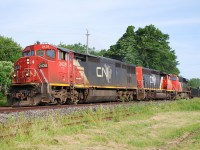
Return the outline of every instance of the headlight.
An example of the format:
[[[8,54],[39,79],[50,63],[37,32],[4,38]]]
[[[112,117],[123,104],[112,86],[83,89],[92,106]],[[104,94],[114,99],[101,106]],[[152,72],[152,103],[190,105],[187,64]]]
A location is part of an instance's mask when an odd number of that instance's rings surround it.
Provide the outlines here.
[[[30,65],[30,59],[28,58],[26,60],[28,65],[29,63]]]
[[[26,78],[27,77],[31,75],[28,73],[25,74]]]
[[[16,74],[14,74],[13,77],[16,78]]]
[[[19,70],[20,68],[20,66],[19,65],[15,65],[14,68],[14,70]]]

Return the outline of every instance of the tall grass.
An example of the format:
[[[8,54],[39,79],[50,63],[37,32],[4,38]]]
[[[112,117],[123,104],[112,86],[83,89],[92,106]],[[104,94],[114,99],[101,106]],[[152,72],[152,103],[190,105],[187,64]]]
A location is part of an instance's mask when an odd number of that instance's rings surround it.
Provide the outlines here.
[[[194,99],[190,100],[186,100],[174,101],[167,103],[150,103],[147,105],[135,105],[135,104],[128,106],[126,105],[114,108],[113,109],[100,107],[94,111],[90,109],[84,112],[75,113],[71,115],[61,116],[59,113],[55,115],[51,115],[44,117],[33,118],[27,121],[25,117],[21,116],[20,119],[16,119],[11,116],[5,125],[1,124],[0,127],[0,135],[9,135],[13,134],[15,136],[6,136],[0,139],[0,149],[23,149],[29,147],[32,149],[38,149],[38,145],[42,144],[52,146],[62,146],[62,142],[54,137],[61,136],[66,136],[72,137],[78,134],[84,133],[87,130],[92,128],[101,129],[107,132],[102,134],[105,136],[97,135],[90,139],[93,143],[108,144],[111,140],[116,143],[120,143],[129,145],[131,147],[138,147],[142,148],[154,146],[161,146],[165,144],[165,140],[173,139],[178,137],[182,135],[186,132],[190,132],[199,128],[200,128],[199,124],[191,124],[178,128],[179,129],[169,127],[165,129],[161,128],[157,128],[159,135],[155,134],[154,136],[158,136],[159,137],[152,140],[151,133],[152,135],[151,127],[157,124],[162,123],[156,120],[146,121],[148,119],[158,114],[163,113],[169,112],[173,115],[173,112],[191,112],[200,111],[200,99]],[[118,127],[109,128],[110,125],[116,125],[121,123],[123,121],[135,122],[131,124],[128,123],[122,127],[118,128]],[[73,124],[74,120],[72,118],[80,115],[84,116],[77,120],[82,123],[69,126],[69,124]],[[112,120],[107,121],[103,120],[108,116],[112,116]],[[109,114],[110,110],[113,112]]]
[[[1,97],[0,100],[0,106],[6,106],[7,102],[6,101],[6,97]]]

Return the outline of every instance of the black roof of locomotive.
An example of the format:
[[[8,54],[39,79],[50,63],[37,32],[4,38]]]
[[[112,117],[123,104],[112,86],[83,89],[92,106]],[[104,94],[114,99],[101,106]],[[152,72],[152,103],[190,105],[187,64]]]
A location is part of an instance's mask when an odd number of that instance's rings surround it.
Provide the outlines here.
[[[133,64],[129,64],[125,62],[114,59],[101,56],[97,56],[88,54],[82,53],[72,50],[61,47],[57,47],[56,45],[57,49],[58,49],[65,52],[72,52],[78,54],[87,56],[97,58],[104,60],[112,61],[116,63],[120,63],[125,64],[131,66],[137,66]]]
[[[125,64],[131,66],[137,66],[133,64],[131,64],[125,63],[125,62],[114,59],[109,58],[101,56],[97,56],[88,54],[82,53],[72,50],[61,47],[54,46],[58,48],[56,49],[58,49],[65,52],[73,52],[78,54],[87,56],[92,57],[98,58],[106,60],[113,61],[117,63],[120,63]],[[144,67],[142,67],[143,69],[148,71],[149,72],[162,75],[168,75],[166,74],[168,73],[157,70]],[[187,79],[183,77],[179,77],[181,81],[188,81]]]

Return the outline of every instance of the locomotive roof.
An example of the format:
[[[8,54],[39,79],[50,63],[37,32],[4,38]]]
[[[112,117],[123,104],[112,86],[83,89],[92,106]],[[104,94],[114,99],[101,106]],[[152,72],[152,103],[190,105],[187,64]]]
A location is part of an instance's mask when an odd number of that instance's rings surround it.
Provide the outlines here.
[[[142,67],[142,69],[147,70],[149,72],[151,72],[157,74],[166,75],[167,73],[157,70],[144,67]]]
[[[117,63],[120,63],[125,64],[131,66],[137,66],[133,64],[131,64],[125,63],[125,62],[114,59],[109,58],[101,56],[97,56],[88,54],[82,53],[72,50],[61,47],[57,47],[56,45],[57,49],[58,49],[65,52],[74,52],[74,53],[87,56],[92,57],[98,58],[106,60],[113,61]]]
[[[61,47],[57,47],[59,50],[67,52],[71,52],[70,51],[75,53],[88,56],[93,57],[94,57],[107,60],[117,62],[115,63],[120,63],[125,64],[131,66],[137,66],[133,64],[130,64],[117,60],[101,56],[98,56],[87,54],[82,53],[68,49]],[[168,73],[164,72],[157,70],[144,67],[141,67],[144,69],[156,74],[167,75],[167,74]],[[183,77],[178,77],[181,79],[179,80],[187,81],[187,79]]]

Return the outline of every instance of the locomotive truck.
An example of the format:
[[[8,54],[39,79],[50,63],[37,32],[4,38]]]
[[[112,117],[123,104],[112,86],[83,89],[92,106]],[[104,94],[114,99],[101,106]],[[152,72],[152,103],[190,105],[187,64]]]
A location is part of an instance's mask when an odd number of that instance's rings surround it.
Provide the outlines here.
[[[68,49],[47,44],[42,44],[38,43],[25,48],[22,53],[22,57],[19,58],[14,65],[14,77],[12,85],[7,96],[7,101],[9,106],[31,106],[43,104],[70,104],[85,103],[109,101],[127,101],[138,100],[161,99],[169,99],[186,98],[190,97],[190,91],[187,85],[187,80],[174,75],[167,74],[159,71],[129,64],[116,60],[108,58],[79,53]]]

